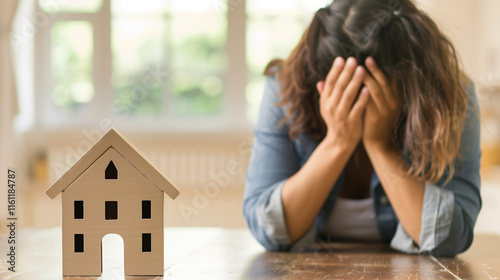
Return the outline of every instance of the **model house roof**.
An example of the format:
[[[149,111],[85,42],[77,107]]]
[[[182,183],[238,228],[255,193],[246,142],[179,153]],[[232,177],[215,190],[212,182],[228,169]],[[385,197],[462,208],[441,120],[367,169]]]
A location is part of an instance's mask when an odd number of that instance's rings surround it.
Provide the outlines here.
[[[62,176],[44,193],[52,199],[67,188],[81,175],[102,155],[112,146],[117,151],[132,165],[158,188],[174,200],[178,196],[179,192],[167,178],[151,163],[147,160],[137,148],[117,131],[111,128],[88,152],[84,155]]]

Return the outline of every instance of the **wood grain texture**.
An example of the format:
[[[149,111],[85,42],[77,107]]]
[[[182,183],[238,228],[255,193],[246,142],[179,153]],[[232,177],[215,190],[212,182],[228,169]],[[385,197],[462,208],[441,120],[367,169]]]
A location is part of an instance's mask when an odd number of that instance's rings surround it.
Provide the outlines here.
[[[338,243],[318,244],[307,253],[266,252],[254,239],[246,229],[190,228],[166,228],[164,234],[165,240],[164,261],[164,275],[157,277],[124,277],[123,266],[105,267],[101,279],[287,279],[479,279],[500,279],[500,263],[500,236],[478,235],[469,251],[454,258],[435,258],[427,256],[401,254],[390,249],[387,245],[371,243]],[[16,274],[8,271],[3,262],[0,268],[0,279],[63,279],[61,267],[61,227],[45,230],[24,230],[19,233],[18,240],[23,244],[18,252],[19,260]],[[99,279],[90,277],[86,278],[65,277],[64,279]],[[6,240],[2,236],[0,244],[5,244]]]
[[[438,258],[437,260],[448,270],[459,278],[462,279],[500,279],[500,237],[495,235],[481,235],[483,236],[475,237],[472,249],[461,255],[457,258]]]

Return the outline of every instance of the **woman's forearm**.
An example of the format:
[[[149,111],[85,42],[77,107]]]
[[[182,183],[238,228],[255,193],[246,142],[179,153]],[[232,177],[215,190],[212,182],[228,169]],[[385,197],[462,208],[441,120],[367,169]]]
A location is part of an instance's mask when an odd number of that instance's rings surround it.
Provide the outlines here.
[[[334,184],[337,180],[341,172],[347,163],[355,147],[343,147],[330,140],[325,138],[318,146],[304,165],[300,170],[286,181],[282,190],[282,201],[287,230],[292,243],[297,241],[308,231],[319,212]]]
[[[358,66],[356,59],[351,57],[344,63],[343,58],[337,57],[327,76],[325,81],[318,81],[317,88],[320,98],[319,102],[321,115],[325,123],[327,133],[325,138],[318,146],[301,169],[286,181],[282,189],[282,202],[287,230],[290,238],[293,243],[300,239],[311,226],[332,188],[361,138],[362,134],[362,117],[369,100],[369,95],[366,91],[356,99],[363,80],[366,73],[363,67]]]
[[[425,183],[412,177],[406,176],[408,168],[403,159],[400,151],[394,146],[388,146],[372,145],[365,143],[365,148],[372,164],[395,212],[404,229],[418,246],[420,236],[422,217],[424,193],[425,189]]]

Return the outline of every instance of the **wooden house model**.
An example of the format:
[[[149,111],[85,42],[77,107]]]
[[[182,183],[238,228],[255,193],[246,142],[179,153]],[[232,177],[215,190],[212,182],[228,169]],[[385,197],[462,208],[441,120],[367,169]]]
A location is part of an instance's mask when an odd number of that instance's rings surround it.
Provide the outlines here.
[[[164,241],[163,192],[174,200],[180,193],[134,146],[115,130],[111,129],[59,179],[45,193],[52,199],[62,192],[62,242],[63,276],[97,276],[102,274],[102,240],[105,235],[112,233],[120,235],[124,243],[124,255],[125,275],[135,276],[142,275],[163,275],[164,267]]]

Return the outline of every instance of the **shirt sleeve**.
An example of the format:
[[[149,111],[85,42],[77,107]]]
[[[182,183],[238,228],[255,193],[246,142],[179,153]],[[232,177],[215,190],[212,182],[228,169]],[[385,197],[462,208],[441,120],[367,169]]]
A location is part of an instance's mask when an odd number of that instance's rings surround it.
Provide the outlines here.
[[[314,223],[310,229],[299,241],[292,244],[287,231],[281,197],[282,188],[287,179],[297,172],[300,167],[300,162],[291,139],[289,138],[287,125],[280,125],[284,114],[283,108],[275,105],[279,100],[279,84],[275,78],[267,77],[266,83],[257,123],[254,130],[254,141],[246,179],[245,195],[243,207],[243,212],[248,225],[255,238],[268,250],[287,250],[296,251],[301,250],[313,244],[316,236],[316,228]]]
[[[480,122],[478,116],[479,110],[473,84],[471,81],[469,89],[469,96],[475,109],[469,106],[461,138],[460,156],[454,160],[455,172],[451,180],[445,185],[441,187],[435,184],[426,182],[425,187],[420,238],[420,246],[417,246],[405,231],[400,223],[391,242],[392,248],[409,253],[424,253],[439,256],[453,256],[467,250],[471,245],[473,238],[473,229],[482,204],[480,194],[480,176],[479,172],[481,155],[480,144]]]

